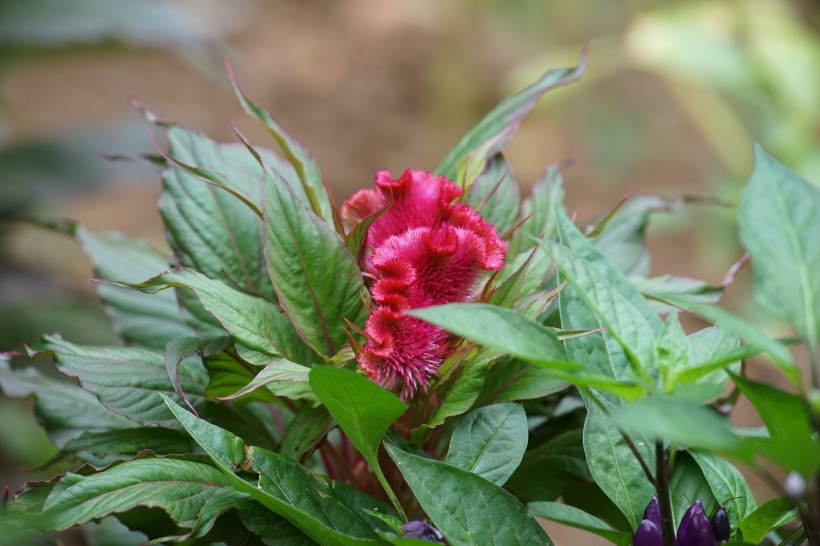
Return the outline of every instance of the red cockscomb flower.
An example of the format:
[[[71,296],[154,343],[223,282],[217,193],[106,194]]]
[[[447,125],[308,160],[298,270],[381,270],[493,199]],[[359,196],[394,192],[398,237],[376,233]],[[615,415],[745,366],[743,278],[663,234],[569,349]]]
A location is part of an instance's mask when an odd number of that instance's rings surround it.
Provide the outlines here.
[[[410,399],[419,388],[425,388],[448,353],[451,337],[443,329],[403,314],[405,310],[439,304],[468,301],[484,271],[501,269],[506,247],[494,228],[469,206],[451,202],[462,194],[459,187],[445,178],[422,171],[407,170],[398,180],[392,180],[387,172],[379,172],[376,177],[376,190],[360,190],[342,206],[343,220],[351,226],[392,201],[391,207],[372,224],[368,232],[368,269],[376,279],[370,290],[376,306],[367,322],[365,332],[367,339],[358,358],[360,366],[372,380],[389,389],[399,388],[403,399]]]

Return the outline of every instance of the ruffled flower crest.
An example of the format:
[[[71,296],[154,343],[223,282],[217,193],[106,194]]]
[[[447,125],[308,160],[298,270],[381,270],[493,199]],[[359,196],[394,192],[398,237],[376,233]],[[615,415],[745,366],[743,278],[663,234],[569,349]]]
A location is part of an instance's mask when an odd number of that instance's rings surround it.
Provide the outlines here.
[[[349,225],[353,225],[392,202],[390,208],[370,225],[367,237],[368,270],[375,278],[370,290],[376,306],[364,327],[367,338],[358,359],[360,366],[372,380],[389,389],[400,389],[403,400],[411,398],[417,390],[426,388],[450,349],[450,334],[438,327],[406,315],[403,311],[427,306],[469,300],[484,271],[497,270],[503,266],[506,247],[493,226],[467,205],[452,202],[461,195],[461,188],[445,178],[422,171],[408,170],[395,181],[385,170],[376,174],[376,189],[360,190],[342,205],[342,218]]]

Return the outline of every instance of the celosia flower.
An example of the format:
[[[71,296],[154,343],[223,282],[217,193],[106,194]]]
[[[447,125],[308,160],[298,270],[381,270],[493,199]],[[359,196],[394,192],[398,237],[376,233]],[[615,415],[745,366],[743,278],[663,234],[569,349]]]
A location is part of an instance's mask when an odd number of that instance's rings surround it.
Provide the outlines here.
[[[390,208],[370,225],[367,237],[368,271],[376,278],[371,287],[372,298],[377,305],[364,327],[367,339],[359,356],[359,364],[372,380],[389,389],[400,389],[403,400],[410,399],[419,388],[425,388],[448,353],[451,336],[440,328],[403,314],[406,310],[439,304],[468,301],[484,271],[501,269],[506,245],[499,237],[494,227],[467,205],[451,202],[461,195],[461,189],[446,178],[421,171],[408,170],[396,181],[386,171],[376,174],[376,189],[358,191],[342,207],[343,220],[350,226],[391,203]]]

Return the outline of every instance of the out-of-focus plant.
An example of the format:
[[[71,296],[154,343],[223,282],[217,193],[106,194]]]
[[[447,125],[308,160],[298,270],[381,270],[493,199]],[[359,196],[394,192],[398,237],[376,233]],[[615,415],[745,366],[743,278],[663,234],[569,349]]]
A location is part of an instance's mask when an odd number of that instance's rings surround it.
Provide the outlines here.
[[[145,110],[146,119],[167,133],[171,148],[149,158],[163,167],[163,192],[159,206],[174,255],[172,264],[144,243],[113,234],[96,235],[71,222],[49,224],[75,237],[95,268],[99,296],[124,347],[82,346],[52,334],[0,362],[0,386],[7,397],[33,396],[37,414],[59,451],[48,464],[71,464],[73,470],[6,496],[0,518],[0,534],[18,542],[113,516],[137,535],[121,535],[120,540],[228,544],[412,544],[430,540],[452,544],[551,544],[534,514],[594,533],[618,544],[715,544],[726,539],[741,542],[818,540],[820,276],[820,192],[760,150],[740,208],[740,237],[755,270],[755,294],[769,309],[790,321],[809,350],[812,380],[805,383],[787,347],[715,305],[724,287],[675,276],[651,278],[644,232],[650,212],[676,206],[678,201],[645,195],[622,202],[592,226],[577,226],[564,209],[560,164],[548,167],[525,200],[502,152],[518,125],[545,92],[580,77],[586,57],[576,68],[547,71],[535,84],[503,101],[473,128],[432,172],[378,173],[375,187],[335,206],[315,159],[270,116],[235,87],[243,107],[269,130],[283,155],[256,147],[237,131],[240,143],[220,144]],[[758,508],[747,482],[730,459],[765,473],[765,460],[791,471],[785,496]],[[764,354],[790,383],[793,393],[748,379],[743,361]],[[732,428],[727,417],[741,393],[755,405],[766,425],[764,430]],[[679,312],[692,311],[717,324],[689,334],[680,327]],[[39,373],[25,357],[50,356],[69,383]]]

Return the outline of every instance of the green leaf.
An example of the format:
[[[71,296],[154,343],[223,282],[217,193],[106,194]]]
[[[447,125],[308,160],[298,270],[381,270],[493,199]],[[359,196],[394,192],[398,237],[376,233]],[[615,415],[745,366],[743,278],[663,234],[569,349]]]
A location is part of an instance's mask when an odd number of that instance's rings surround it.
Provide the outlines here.
[[[678,374],[689,366],[692,349],[688,338],[682,328],[676,310],[668,314],[664,327],[656,341],[656,359],[662,383],[667,392],[674,391]]]
[[[449,153],[435,171],[454,181],[457,174],[457,164],[474,150],[492,141],[492,146],[485,152],[485,157],[490,157],[502,149],[520,122],[535,105],[539,98],[547,91],[556,87],[570,83],[578,79],[585,70],[587,58],[585,51],[577,67],[570,69],[558,69],[548,71],[533,85],[507,98],[499,104],[462,138],[453,150]]]
[[[817,365],[820,328],[820,251],[820,190],[786,168],[759,146],[755,146],[755,167],[743,194],[738,218],[740,239],[750,255],[754,273],[754,295],[765,308],[783,316],[793,324],[808,343],[813,361]]]
[[[695,313],[700,316],[737,335],[749,345],[764,352],[773,360],[780,370],[794,385],[799,386],[801,382],[799,373],[790,354],[778,341],[771,339],[755,328],[734,315],[716,306],[700,304],[675,297],[667,297],[668,302]]]
[[[163,405],[160,397],[164,392],[178,399],[169,380],[162,354],[139,348],[80,346],[68,342],[57,336],[44,336],[38,349],[53,353],[57,369],[66,376],[78,378],[81,386],[95,395],[106,408],[138,424],[176,427],[174,418]],[[180,383],[195,408],[204,404],[205,376],[189,367],[180,368]]]
[[[536,246],[536,240],[543,239],[552,239],[556,234],[556,221],[555,210],[563,204],[564,194],[563,183],[561,175],[561,164],[550,166],[533,185],[530,197],[524,200],[522,207],[522,218],[528,218],[516,231],[508,251],[508,257],[519,256]]]
[[[159,455],[188,453],[192,451],[192,445],[189,439],[177,431],[156,427],[142,427],[98,432],[85,432],[78,437],[68,441],[62,449],[46,465],[52,465],[74,456],[80,458],[83,462],[100,467],[111,463],[116,459],[125,456],[132,456],[144,450],[149,450]]]
[[[499,153],[489,159],[484,170],[474,181],[470,187],[464,202],[482,214],[485,220],[496,227],[498,233],[503,234],[514,227],[518,217],[520,206],[520,189],[512,174],[510,167],[502,155]]]
[[[476,474],[502,487],[520,463],[526,450],[528,433],[526,413],[521,405],[513,403],[502,403],[483,407],[470,412],[460,419],[452,435],[446,460],[448,464]]]
[[[681,198],[671,199],[653,195],[644,195],[631,197],[625,202],[606,219],[602,231],[591,240],[592,244],[619,270],[628,275],[648,276],[650,269],[650,258],[645,239],[645,233],[650,213],[658,211],[671,211],[680,207],[682,203]]]
[[[184,322],[176,297],[171,292],[151,297],[105,283],[95,283],[95,287],[115,332],[126,342],[156,349],[163,348],[168,341],[191,335],[195,332]],[[142,241],[130,239],[114,233],[95,235],[87,231],[81,225],[75,228],[76,239],[93,266],[94,274],[98,279],[137,282],[155,275],[168,268],[169,259]]]
[[[189,408],[194,409],[182,388],[180,369],[184,362],[188,362],[189,372],[198,374],[202,382],[208,382],[208,374],[202,363],[200,356],[213,356],[222,352],[230,346],[232,340],[226,336],[222,336],[215,338],[186,337],[177,339],[168,343],[165,349],[165,365],[166,371],[176,394],[185,401]]]
[[[595,534],[617,545],[626,546],[630,544],[632,538],[630,534],[615,530],[605,522],[578,508],[557,502],[533,502],[528,504],[530,512],[534,515]]]
[[[694,451],[689,453],[700,468],[711,488],[712,493],[719,503],[724,503],[731,525],[733,529],[757,508],[753,493],[745,479],[736,467],[723,459],[713,454]]]
[[[345,319],[360,326],[368,313],[361,296],[365,290],[362,278],[355,259],[340,236],[326,223],[298,201],[287,183],[279,177],[267,177],[264,194],[265,252],[269,272],[282,307],[303,340],[321,355],[332,356],[347,342]]]
[[[509,493],[493,483],[477,475],[442,462],[406,452],[387,442],[386,448],[425,512],[436,527],[441,531],[452,546],[471,545],[490,546],[494,545],[553,544],[550,539],[522,504]]]
[[[728,420],[710,409],[694,401],[678,398],[656,396],[622,406],[612,416],[613,422],[628,432],[644,435],[655,440],[662,440],[666,442],[672,442],[692,448],[700,448],[730,455],[747,461],[750,456],[749,448],[732,432]]]
[[[248,496],[233,489],[224,474],[209,464],[188,460],[168,458],[145,458],[114,465],[101,472],[86,476],[67,474],[46,501],[43,511],[33,522],[42,530],[61,530],[115,513],[124,513],[138,506],[157,507],[165,511],[178,526],[188,531],[177,537],[164,537],[158,540],[202,536],[209,531],[220,514],[229,509]],[[67,482],[67,486],[61,487],[62,482]]]
[[[731,372],[739,369],[741,361],[754,355],[753,349],[740,347],[740,341],[737,336],[727,330],[716,326],[712,326],[698,331],[688,336],[692,350],[690,366],[677,374],[677,380],[683,383],[698,381],[698,382],[723,386],[729,377],[723,368],[728,368]]]
[[[814,432],[810,420],[810,411],[807,403],[803,398],[773,386],[751,380],[731,373],[731,378],[740,390],[755,408],[766,426],[772,439],[810,439]]]
[[[314,408],[305,408],[297,414],[289,424],[287,430],[280,446],[278,452],[285,456],[298,461],[303,460],[315,450],[318,445],[336,425],[325,406],[319,406]]]
[[[382,471],[378,461],[378,449],[384,435],[392,423],[407,410],[408,406],[393,394],[365,377],[349,370],[329,367],[317,367],[310,371],[309,382],[313,391],[373,470],[398,512],[402,512],[401,505],[395,496]]]
[[[317,400],[308,384],[310,368],[282,359],[277,359],[267,365],[249,382],[236,392],[219,398],[229,400],[244,396],[262,387],[267,387],[270,392],[278,396],[283,396],[293,399],[305,398]]]
[[[635,530],[643,517],[643,513],[650,500],[655,493],[654,487],[647,477],[616,426],[597,404],[589,404],[587,417],[584,427],[584,449],[591,474],[600,488],[621,511]],[[630,436],[638,451],[650,469],[655,467],[654,445],[644,436],[637,433]],[[611,411],[616,409],[608,402],[602,399],[601,403]]]
[[[744,542],[756,544],[762,542],[765,537],[774,529],[791,521],[798,517],[798,511],[794,506],[793,501],[785,497],[774,499],[759,507],[745,518],[739,525]]]
[[[248,205],[231,193],[197,178],[178,165],[169,165],[164,177],[164,188],[159,204],[169,242],[180,265],[192,267],[207,277],[224,281],[270,301],[275,301],[275,295],[266,271],[263,256],[263,235],[261,219]],[[263,171],[251,154],[242,146],[220,146],[202,135],[178,126],[171,126],[168,131],[171,157],[181,162],[217,174],[222,184],[242,196],[251,203],[261,203]]]
[[[707,515],[717,508],[717,503],[713,496],[713,492],[701,469],[690,456],[690,452],[679,451],[674,458],[674,467],[669,478],[670,499],[673,519],[673,527],[677,529],[683,516],[695,500],[700,500]]]
[[[7,360],[0,358],[0,386],[5,396],[17,398],[33,397],[38,420],[48,432],[55,444],[61,447],[70,439],[86,431],[103,431],[138,427],[135,423],[107,409],[95,395],[72,382],[58,380],[44,375],[34,368],[12,369]]]
[[[314,213],[329,223],[333,221],[333,212],[329,194],[324,186],[321,169],[316,161],[303,146],[289,135],[270,113],[249,100],[239,86],[232,71],[229,66],[229,75],[235,92],[244,110],[253,117],[259,120],[274,138],[284,154],[297,173],[303,190]]]
[[[480,400],[488,403],[535,399],[560,391],[568,386],[567,382],[555,378],[550,370],[515,360],[500,361],[491,366],[484,381]]]
[[[650,304],[660,312],[665,313],[673,308],[662,302],[669,296],[676,296],[685,300],[700,303],[717,303],[724,291],[723,286],[712,286],[700,280],[684,277],[663,275],[656,277],[646,278],[634,277],[630,279],[639,289],[644,296],[648,299]]]
[[[309,364],[314,363],[318,358],[301,340],[280,308],[275,304],[239,291],[189,268],[176,268],[139,284],[126,285],[141,291],[152,293],[172,287],[191,289],[202,304],[222,325],[234,339],[240,356],[253,364],[264,365],[274,359],[284,356],[295,362]]]
[[[540,324],[513,311],[488,304],[472,304],[452,303],[411,310],[407,314],[434,324],[460,336],[493,349],[507,353],[532,363],[540,363],[558,370],[575,370],[580,366],[566,362],[566,356],[560,342],[555,334]]]
[[[315,474],[290,458],[260,448],[248,446],[239,438],[225,430],[199,419],[166,398],[166,403],[181,424],[226,475],[230,484],[237,490],[248,494],[267,508],[287,519],[306,534],[321,544],[345,546],[377,543],[376,530],[390,531],[390,527],[379,520],[366,515],[364,509],[376,509],[393,514],[387,505],[358,491]],[[258,485],[247,481],[235,473],[241,467],[259,475]]]
[[[483,360],[469,363],[465,362],[460,365],[455,375],[451,376],[446,386],[442,388],[444,394],[440,404],[434,409],[424,426],[434,428],[444,423],[447,418],[462,414],[471,408],[479,397],[487,374],[488,364]]]
[[[561,245],[547,241],[540,244],[554,259],[559,269],[562,280],[566,280],[575,288],[578,295],[590,308],[625,351],[636,375],[648,380],[647,376],[655,366],[655,339],[663,327],[663,323],[634,285],[598,251],[590,243],[573,224],[561,208],[556,208]]]
[[[266,546],[310,546],[318,544],[284,518],[278,517],[259,503],[250,501],[243,504],[237,511],[241,522],[249,531],[258,537]]]
[[[554,500],[561,496],[569,485],[573,487],[579,483],[592,481],[584,453],[582,429],[572,428],[562,432],[533,448],[528,449],[521,463],[504,487],[522,501],[533,501]]]

